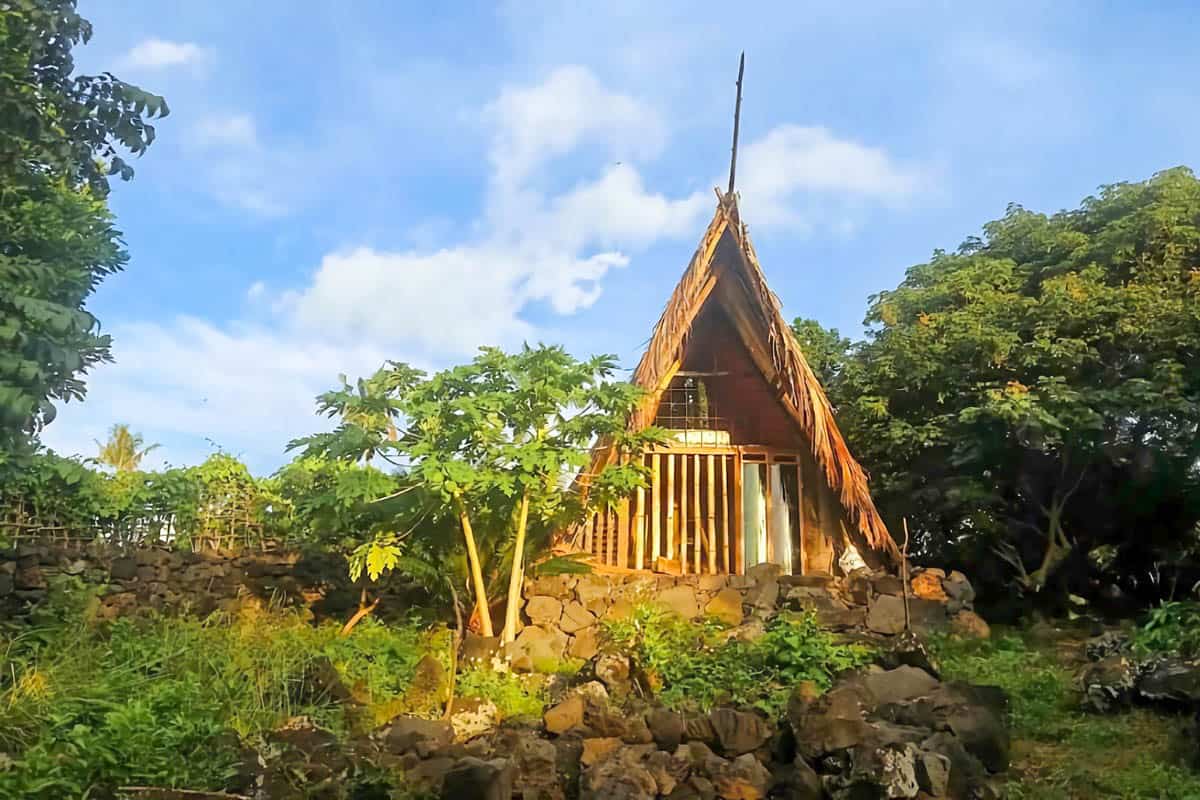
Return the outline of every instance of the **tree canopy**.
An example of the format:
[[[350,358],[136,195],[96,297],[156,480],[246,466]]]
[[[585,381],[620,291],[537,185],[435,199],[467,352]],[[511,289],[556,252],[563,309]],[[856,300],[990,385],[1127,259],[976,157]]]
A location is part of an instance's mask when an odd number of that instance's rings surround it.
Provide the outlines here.
[[[54,402],[82,398],[85,388],[82,376],[89,366],[109,359],[111,341],[84,305],[101,280],[124,267],[128,259],[106,203],[111,174],[128,180],[134,173],[124,156],[141,155],[154,140],[155,130],[148,120],[168,114],[164,100],[105,73],[97,76],[75,75],[72,48],[90,39],[92,26],[76,12],[74,0],[19,0],[0,5],[0,451],[14,449],[55,417]]]
[[[836,354],[838,337],[797,321],[802,342],[814,347],[817,365],[842,362],[838,369],[822,368],[854,450],[874,476],[874,491],[891,525],[908,516],[930,552],[943,558],[966,557],[983,573],[1003,564],[1026,590],[1039,591],[1067,562],[1106,547],[1120,553],[1127,573],[1144,577],[1163,563],[1200,556],[1191,533],[1200,512],[1200,183],[1186,168],[1161,172],[1145,182],[1106,186],[1077,209],[1046,216],[1015,205],[952,253],[937,251],[929,262],[911,267],[899,287],[870,298],[867,339]]]

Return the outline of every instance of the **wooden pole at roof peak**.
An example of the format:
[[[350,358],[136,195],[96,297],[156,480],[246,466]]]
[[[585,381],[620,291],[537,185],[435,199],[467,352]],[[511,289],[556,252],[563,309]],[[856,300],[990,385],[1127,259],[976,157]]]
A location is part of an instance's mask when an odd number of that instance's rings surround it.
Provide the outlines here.
[[[731,162],[728,189],[728,194],[733,195],[735,184],[736,164],[739,128],[740,122],[740,111],[742,99],[742,85],[744,69],[744,50],[740,57],[737,84],[732,147],[731,148]]]

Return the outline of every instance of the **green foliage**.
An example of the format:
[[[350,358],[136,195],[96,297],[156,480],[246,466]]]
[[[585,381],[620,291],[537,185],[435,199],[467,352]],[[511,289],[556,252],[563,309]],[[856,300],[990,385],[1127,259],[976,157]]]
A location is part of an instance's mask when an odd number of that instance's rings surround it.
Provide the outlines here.
[[[395,516],[394,502],[377,502],[400,486],[396,476],[359,464],[306,459],[293,461],[268,480],[254,477],[245,465],[229,454],[217,452],[197,466],[156,471],[118,470],[115,474],[95,469],[87,463],[45,452],[0,465],[0,507],[7,518],[21,519],[31,526],[62,527],[81,537],[92,533],[121,542],[156,541],[164,534],[176,545],[205,547],[239,545],[257,546],[264,538],[301,546],[343,548]]]
[[[342,733],[403,709],[402,699],[423,652],[445,652],[447,632],[418,625],[386,626],[369,618],[357,627],[353,637],[343,639],[335,622],[314,627],[295,613],[254,611],[203,621],[163,618],[99,625],[89,619],[90,595],[78,585],[59,585],[33,627],[0,630],[0,750],[15,762],[0,770],[0,797],[43,798],[106,796],[117,785],[141,784],[217,790],[223,786],[237,760],[239,741],[253,744],[292,715],[307,715],[329,729]],[[330,699],[314,667],[326,659],[368,712],[365,720]]]
[[[1200,603],[1189,601],[1168,601],[1150,611],[1145,622],[1138,628],[1134,638],[1134,645],[1145,653],[1174,653],[1186,658],[1200,657]]]
[[[808,363],[823,386],[830,386],[837,381],[844,367],[851,348],[851,341],[841,336],[837,329],[826,329],[815,320],[796,317],[792,324],[792,331],[800,345]]]
[[[527,674],[521,675],[507,671],[494,670],[489,665],[468,667],[459,674],[456,685],[456,696],[485,698],[494,702],[502,718],[517,717],[540,717],[548,702],[544,676],[537,674]]]
[[[756,705],[773,714],[781,713],[796,682],[807,680],[826,690],[838,673],[864,665],[872,658],[869,650],[861,645],[844,644],[819,626],[812,614],[779,617],[772,621],[765,635],[750,643],[729,637],[726,624],[711,618],[691,623],[651,605],[638,605],[627,619],[603,622],[606,642],[620,651],[630,653],[657,689],[657,698],[668,707],[707,710],[722,703]]]
[[[392,571],[413,572],[429,583],[467,577],[446,572],[446,565],[467,567],[476,599],[476,619],[486,619],[488,587],[519,573],[545,549],[550,533],[582,515],[586,507],[609,504],[646,484],[645,469],[638,458],[620,460],[572,484],[570,478],[590,465],[590,447],[598,437],[612,442],[622,454],[634,454],[663,436],[657,429],[628,432],[627,419],[642,393],[627,382],[612,380],[617,365],[610,355],[578,361],[560,347],[540,345],[509,354],[497,348],[482,348],[473,361],[428,376],[402,363],[389,362],[372,376],[353,385],[342,375],[339,388],[318,397],[319,411],[340,421],[334,430],[291,441],[288,449],[303,449],[303,458],[353,463],[378,457],[401,468],[397,486],[389,495],[395,502],[361,533],[349,559],[351,575],[375,580]],[[524,518],[516,510],[525,504],[529,512]]]
[[[827,386],[855,452],[872,473],[874,494],[893,527],[906,515],[929,556],[943,560],[956,555],[970,562],[973,574],[992,581],[996,563],[1012,570],[1023,588],[1040,591],[1064,564],[1085,563],[1069,557],[1106,543],[1117,547],[1126,573],[1176,565],[1179,544],[1200,516],[1200,496],[1194,474],[1200,445],[1200,181],[1182,167],[1160,173],[1145,182],[1107,186],[1076,209],[1049,216],[1014,207],[952,253],[938,251],[930,261],[910,268],[899,287],[872,296],[866,322],[871,326],[867,340],[852,347]],[[805,327],[798,332],[837,359],[838,336]]]
[[[80,399],[84,392],[83,373],[92,365],[109,359],[110,338],[99,333],[97,320],[84,309],[86,300],[104,278],[122,268],[128,259],[106,203],[109,175],[133,176],[121,154],[141,155],[154,139],[154,127],[145,120],[168,114],[164,100],[105,73],[98,76],[74,75],[73,47],[90,39],[91,25],[76,13],[74,0],[38,0],[0,5],[0,451],[15,452],[55,416],[54,402]]]

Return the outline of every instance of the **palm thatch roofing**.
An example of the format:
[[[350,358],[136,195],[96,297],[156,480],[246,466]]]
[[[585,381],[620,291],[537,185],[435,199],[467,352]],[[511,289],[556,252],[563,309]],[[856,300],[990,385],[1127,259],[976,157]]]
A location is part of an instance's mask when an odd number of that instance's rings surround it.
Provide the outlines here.
[[[646,350],[634,372],[632,382],[648,391],[631,418],[630,427],[637,430],[653,424],[661,397],[680,367],[693,323],[710,295],[716,294],[763,376],[776,390],[781,403],[809,442],[816,462],[865,545],[898,559],[899,551],[870,497],[867,473],[853,457],[835,421],[831,404],[782,314],[780,302],[768,286],[745,227],[740,217],[735,193],[719,195],[717,210],[688,266],[655,327]],[[599,442],[593,453],[592,475],[616,455],[610,443]]]

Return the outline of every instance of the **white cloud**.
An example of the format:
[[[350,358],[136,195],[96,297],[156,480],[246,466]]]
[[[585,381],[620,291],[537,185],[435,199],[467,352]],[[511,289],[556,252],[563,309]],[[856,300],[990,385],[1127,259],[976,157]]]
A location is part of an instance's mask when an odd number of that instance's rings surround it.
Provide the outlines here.
[[[738,191],[746,199],[747,217],[759,225],[795,224],[803,221],[796,202],[798,196],[816,194],[858,201],[871,201],[895,204],[913,195],[930,181],[923,167],[900,164],[883,149],[840,138],[825,128],[782,125],[770,130],[767,135],[745,147],[739,159]]]
[[[210,57],[209,51],[195,43],[185,42],[177,42],[156,38],[149,38],[135,45],[125,56],[124,63],[127,67],[146,69],[161,69],[180,66],[194,66],[202,63]]]
[[[258,148],[258,135],[254,119],[249,114],[239,113],[233,114],[212,116],[199,121],[191,131],[192,138],[200,147],[220,146],[249,149]]]
[[[514,187],[525,181],[538,166],[567,153],[584,143],[597,142],[605,146],[610,156],[621,158],[647,158],[657,154],[665,142],[665,126],[655,111],[635,98],[605,89],[588,69],[578,66],[566,66],[555,69],[542,83],[533,86],[505,87],[484,112],[485,119],[498,127],[490,155],[496,182],[503,187]]]
[[[247,113],[221,113],[210,115],[198,121],[187,133],[185,145],[192,153],[204,157],[206,178],[214,195],[225,204],[264,217],[284,216],[290,210],[286,200],[294,184],[304,173],[299,168],[303,159],[287,147],[267,147],[262,144],[255,119]]]
[[[647,190],[635,166],[622,161],[560,193],[547,193],[536,186],[536,174],[545,163],[591,144],[602,147],[606,159],[654,154],[661,149],[664,133],[656,114],[633,98],[605,89],[590,73],[578,66],[554,70],[541,85],[504,88],[482,115],[495,131],[488,155],[493,168],[487,184],[487,209],[475,239],[452,247],[388,252],[362,247],[327,255],[307,286],[283,294],[282,307],[296,326],[346,337],[365,336],[404,343],[432,356],[463,355],[486,343],[514,343],[534,332],[521,315],[531,303],[544,302],[558,314],[570,314],[592,305],[601,295],[601,281],[608,271],[629,264],[629,253],[663,239],[692,235],[709,205],[700,191],[675,199]]]
[[[256,280],[247,288],[245,312],[257,321],[219,324],[187,317],[164,323],[115,325],[116,363],[99,368],[91,379],[86,413],[75,426],[53,425],[47,441],[69,450],[72,436],[101,436],[89,426],[113,420],[130,421],[153,441],[170,441],[167,456],[176,461],[202,457],[204,437],[273,466],[287,440],[321,426],[312,414],[314,394],[328,387],[338,373],[367,374],[389,357],[435,366],[470,355],[481,344],[513,345],[538,333],[527,317],[534,304],[567,316],[595,304],[609,271],[627,267],[642,249],[671,238],[693,243],[713,205],[710,186],[689,186],[676,196],[647,187],[638,163],[663,151],[667,132],[658,115],[641,101],[606,88],[583,67],[554,69],[540,84],[504,88],[480,115],[492,131],[481,215],[452,229],[472,233],[438,248],[429,245],[395,249],[351,245],[326,254],[304,282],[283,291]],[[895,203],[921,188],[922,171],[896,162],[885,151],[840,139],[825,129],[782,126],[744,148],[739,182],[756,225],[798,221],[805,200],[847,197]],[[264,188],[299,172],[303,154],[266,142],[249,114],[223,114],[204,120],[190,132],[189,146],[212,163],[213,190],[231,204],[263,215],[287,212],[277,193]],[[845,222],[828,221],[827,227],[844,231]]]

